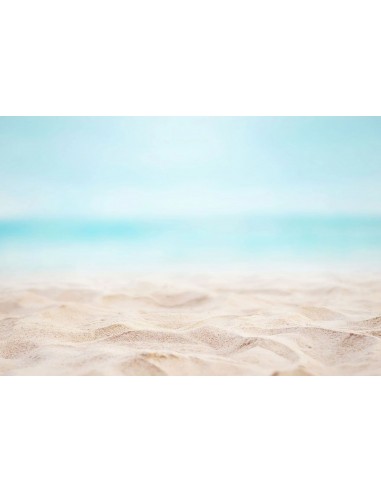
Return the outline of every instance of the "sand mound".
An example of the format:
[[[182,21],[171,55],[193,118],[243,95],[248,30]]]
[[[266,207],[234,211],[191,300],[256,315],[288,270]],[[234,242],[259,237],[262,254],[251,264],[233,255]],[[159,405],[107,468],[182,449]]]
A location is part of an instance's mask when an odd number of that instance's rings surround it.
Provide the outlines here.
[[[381,374],[381,278],[329,275],[276,277],[267,275],[238,276],[220,275],[187,275],[158,278],[125,277],[117,279],[100,278],[96,281],[46,281],[30,278],[28,282],[3,282],[0,291],[0,373],[4,375],[322,375]]]

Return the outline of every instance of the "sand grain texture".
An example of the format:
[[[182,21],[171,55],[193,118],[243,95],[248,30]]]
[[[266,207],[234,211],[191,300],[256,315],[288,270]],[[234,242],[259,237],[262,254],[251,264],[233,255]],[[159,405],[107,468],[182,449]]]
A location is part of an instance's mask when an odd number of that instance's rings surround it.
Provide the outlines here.
[[[126,275],[117,279],[71,280],[49,281],[38,279],[0,283],[0,374],[5,375],[381,375],[381,278],[376,276],[322,275],[271,276],[267,275],[189,275],[143,277]]]

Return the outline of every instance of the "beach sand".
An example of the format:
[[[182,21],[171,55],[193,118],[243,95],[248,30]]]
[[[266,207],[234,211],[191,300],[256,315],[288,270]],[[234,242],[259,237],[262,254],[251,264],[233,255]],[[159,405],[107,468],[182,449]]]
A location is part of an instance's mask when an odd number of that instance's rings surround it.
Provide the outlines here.
[[[38,277],[21,280],[4,280],[0,282],[0,374],[5,375],[381,375],[381,276],[368,274],[300,274],[277,275],[264,273],[255,275],[242,274],[124,275],[113,277],[43,279]]]

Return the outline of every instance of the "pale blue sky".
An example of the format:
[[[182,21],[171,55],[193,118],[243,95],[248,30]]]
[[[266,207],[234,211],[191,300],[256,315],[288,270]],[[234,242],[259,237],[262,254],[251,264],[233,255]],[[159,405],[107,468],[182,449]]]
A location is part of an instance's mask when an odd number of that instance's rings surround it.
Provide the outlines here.
[[[42,118],[2,117],[0,121],[0,218],[23,217],[134,217],[209,216],[231,214],[381,214],[381,118],[371,117],[278,117],[167,117],[131,117],[121,118],[99,117]]]

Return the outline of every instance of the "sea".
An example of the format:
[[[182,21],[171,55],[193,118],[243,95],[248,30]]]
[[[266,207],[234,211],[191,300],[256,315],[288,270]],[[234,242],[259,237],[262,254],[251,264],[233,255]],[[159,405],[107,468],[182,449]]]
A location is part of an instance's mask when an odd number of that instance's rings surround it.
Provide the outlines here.
[[[255,269],[265,268],[322,267],[354,267],[381,270],[381,217],[347,216],[231,216],[217,217],[158,219],[17,219],[0,220],[0,273],[62,270],[121,271],[148,271],[158,269],[231,269],[238,266]]]

